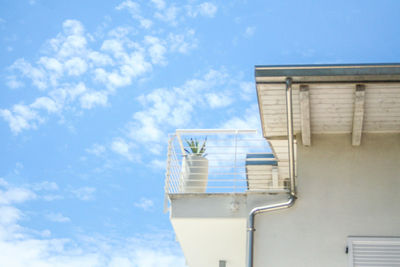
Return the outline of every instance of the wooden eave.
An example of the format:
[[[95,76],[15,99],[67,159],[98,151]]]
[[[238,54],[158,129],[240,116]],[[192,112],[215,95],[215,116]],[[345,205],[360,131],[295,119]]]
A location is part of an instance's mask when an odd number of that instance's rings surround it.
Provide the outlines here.
[[[285,82],[287,78],[291,78],[293,83],[293,100],[294,134],[302,134],[303,144],[311,146],[311,134],[330,134],[347,133],[352,134],[352,145],[360,145],[362,133],[400,133],[400,64],[362,64],[360,65],[311,65],[281,66],[256,66],[255,72],[257,92],[263,132],[264,136],[268,138],[281,138],[287,136]]]

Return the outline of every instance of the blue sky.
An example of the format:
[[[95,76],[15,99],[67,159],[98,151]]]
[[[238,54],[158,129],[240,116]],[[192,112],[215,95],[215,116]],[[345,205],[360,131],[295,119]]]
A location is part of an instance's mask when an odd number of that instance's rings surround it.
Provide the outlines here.
[[[387,63],[400,61],[400,1],[163,1],[125,1],[27,0],[11,1],[1,0],[0,19],[0,91],[0,129],[2,157],[0,163],[0,260],[2,266],[128,266],[141,267],[164,266],[185,266],[182,254],[174,236],[167,214],[163,214],[163,188],[168,134],[179,128],[260,128],[254,84],[254,65],[333,63]]]

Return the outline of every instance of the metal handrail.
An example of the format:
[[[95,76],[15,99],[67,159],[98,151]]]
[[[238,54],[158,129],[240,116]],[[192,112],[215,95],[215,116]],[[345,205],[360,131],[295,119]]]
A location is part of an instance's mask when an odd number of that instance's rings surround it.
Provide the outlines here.
[[[168,153],[165,191],[166,195],[173,194],[198,193],[235,193],[253,191],[270,191],[276,193],[277,191],[288,192],[289,188],[288,177],[284,177],[285,174],[279,172],[278,159],[273,154],[266,139],[256,135],[257,131],[253,130],[220,130],[216,129],[184,130],[180,129],[174,134],[170,135]],[[201,157],[197,156],[193,156],[189,153],[190,147],[186,144],[185,139],[190,141],[190,137],[199,141],[200,145],[207,139],[206,148],[206,156]],[[278,177],[273,175],[273,168],[279,173]],[[269,153],[271,157],[261,158]],[[261,157],[257,159],[257,154]]]

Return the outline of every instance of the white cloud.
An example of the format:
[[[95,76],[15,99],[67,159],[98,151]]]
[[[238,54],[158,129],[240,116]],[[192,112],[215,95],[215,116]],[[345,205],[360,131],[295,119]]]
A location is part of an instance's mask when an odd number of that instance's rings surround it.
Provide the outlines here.
[[[155,4],[156,8],[159,9],[164,9],[166,6],[166,4],[164,0],[151,0],[152,3]]]
[[[98,238],[91,238],[92,242],[83,240],[75,241],[68,239],[45,238],[23,237],[25,238],[0,239],[0,246],[3,250],[0,254],[0,261],[5,266],[21,267],[25,266],[36,267],[47,267],[56,266],[61,267],[74,266],[97,267],[122,267],[126,266],[135,267],[186,267],[184,259],[178,251],[177,246],[174,241],[163,242],[136,238],[124,239],[120,241]],[[165,238],[160,235],[159,239]]]
[[[65,20],[62,25],[62,31],[46,42],[46,46],[38,60],[33,63],[21,58],[16,60],[9,69],[12,73],[6,77],[9,88],[19,88],[25,85],[31,85],[46,93],[26,104],[18,104],[8,108],[0,109],[0,116],[8,123],[11,130],[15,135],[29,129],[35,129],[49,117],[51,113],[63,116],[63,112],[74,111],[108,105],[108,97],[114,94],[117,88],[130,85],[137,79],[152,71],[154,66],[163,66],[168,64],[168,53],[186,53],[198,46],[194,30],[190,29],[183,32],[161,30],[150,34],[147,30],[153,23],[142,15],[141,7],[137,2],[126,0],[116,6],[116,10],[127,10],[144,28],[143,32],[134,27],[117,27],[109,31],[108,35],[99,36],[104,39],[95,40],[92,35],[88,34],[80,20]],[[180,7],[166,4],[164,0],[153,0],[152,5],[157,17],[165,22],[173,24],[185,19]],[[195,7],[199,14],[212,14],[214,9],[212,4],[205,2]],[[96,50],[89,46],[93,42],[100,42],[100,49]],[[85,86],[94,81],[97,90],[90,90]],[[157,122],[149,122],[146,128],[150,129]],[[175,114],[172,120],[176,120],[180,117],[186,117]],[[188,105],[182,103],[182,109],[188,109]],[[137,33],[144,33],[142,37]]]
[[[94,194],[96,190],[96,188],[92,187],[83,187],[79,188],[71,190],[72,194],[76,197],[81,200],[87,201],[89,200],[93,200],[94,198]]]
[[[206,99],[208,103],[211,108],[220,108],[230,106],[233,101],[233,100],[229,95],[228,97],[227,92],[223,93],[212,93],[206,94]]]
[[[5,190],[0,190],[0,205],[16,203],[20,203],[28,200],[36,198],[36,194],[33,192],[29,190],[24,188],[13,187]]]
[[[14,223],[19,219],[22,217],[22,213],[17,208],[10,206],[0,206],[0,215],[1,213],[0,220],[0,225],[8,225]],[[0,229],[0,233],[1,231],[3,229]]]
[[[120,58],[124,58],[126,53],[125,51],[123,42],[117,39],[108,39],[104,41],[101,47],[101,50],[113,53],[113,56],[118,59]]]
[[[38,123],[43,121],[41,117],[34,111],[29,107],[25,105],[21,104],[13,105],[12,111],[5,109],[0,109],[0,116],[8,122],[11,130],[15,135],[26,129],[36,129]]]
[[[70,99],[70,101],[74,101],[77,97],[82,95],[84,93],[88,91],[85,84],[82,82],[79,83],[75,85],[71,85],[68,87],[64,88],[65,91],[64,91]]]
[[[154,14],[155,18],[156,18],[164,22],[169,23],[174,26],[177,25],[177,20],[180,10],[178,7],[174,6],[169,6],[171,7],[165,8],[161,11],[157,12]]]
[[[66,20],[63,24],[63,29],[64,33],[57,36],[57,37],[50,40],[49,44],[53,50],[56,54],[56,57],[62,60],[76,56],[77,57],[82,57],[86,55],[88,50],[87,45],[87,40],[84,34],[84,28],[81,22],[76,20]]]
[[[134,205],[136,207],[144,210],[145,211],[150,211],[154,206],[154,202],[150,199],[142,197],[139,201],[135,202]]]
[[[142,109],[134,113],[131,121],[126,124],[126,135],[115,139],[122,142],[121,149],[114,149],[115,153],[131,155],[133,150],[129,147],[136,146],[144,146],[149,153],[156,155],[161,155],[165,148],[165,144],[167,143],[168,133],[180,128],[202,128],[203,126],[230,129],[260,129],[259,113],[257,105],[252,106],[239,116],[232,116],[232,109],[226,109],[237,101],[241,101],[241,99],[250,100],[250,94],[254,94],[254,84],[237,80],[233,77],[228,75],[226,71],[211,70],[199,78],[188,80],[181,86],[169,88],[159,88],[152,91],[137,98],[142,107]],[[226,108],[221,111],[221,121],[224,117],[224,123],[214,126],[201,119],[210,116],[214,113],[213,109],[222,108]],[[148,164],[149,167],[156,168],[165,168],[165,162],[157,158]],[[240,94],[241,97],[232,97]]]
[[[47,195],[42,195],[41,198],[46,201],[51,201],[63,199],[65,198],[61,195],[51,194],[45,194]]]
[[[250,26],[246,28],[244,35],[245,37],[249,38],[253,36],[255,32],[256,28],[257,27],[252,26],[254,27],[250,27]]]
[[[88,68],[86,60],[88,50],[86,46],[87,41],[84,35],[84,30],[83,26],[79,21],[73,20],[66,20],[63,24],[63,33],[59,34],[48,42],[51,51],[47,51],[50,56],[42,56],[34,66],[22,58],[16,60],[10,68],[10,71],[16,71],[20,72],[20,76],[30,79],[33,85],[41,90],[50,89],[47,96],[42,96],[38,97],[29,105],[19,104],[15,105],[10,109],[4,109],[0,110],[0,116],[8,122],[11,130],[15,135],[26,129],[36,129],[38,125],[44,121],[41,112],[46,111],[52,113],[63,110],[65,104],[72,104],[76,96],[83,93],[86,89],[83,83],[79,81],[76,86],[71,82],[63,83],[63,88],[59,86],[59,80],[62,79],[64,74],[79,76],[86,72]],[[105,105],[106,99],[103,95],[87,95],[81,101],[81,105],[87,108],[97,105]],[[20,87],[24,84],[16,79],[15,75],[8,76],[8,86],[14,88]],[[99,54],[93,54],[92,58],[99,59]]]
[[[166,53],[166,49],[163,42],[158,38],[153,36],[145,36],[145,43],[149,45],[148,51],[152,62],[154,64],[159,64],[163,65],[166,64],[165,53]]]
[[[68,35],[82,35],[84,32],[84,28],[82,24],[79,21],[75,20],[67,20],[63,22],[63,26],[64,32]]]
[[[108,72],[101,68],[99,68],[95,70],[95,79],[100,82],[107,85],[107,87],[111,89],[120,87],[128,85],[131,83],[131,78],[128,76],[124,76],[120,75],[117,71],[112,72]]]
[[[15,75],[11,75],[6,78],[7,79],[6,84],[9,88],[14,89],[20,88],[20,87],[24,86],[24,83],[20,81],[18,81]]]
[[[209,17],[214,17],[218,9],[216,5],[212,3],[208,2],[204,2],[199,5],[199,11],[201,15]]]
[[[259,105],[255,104],[250,107],[251,108],[246,109],[243,115],[241,116],[236,116],[223,123],[219,128],[224,129],[257,129],[259,134],[260,132],[261,134],[261,127],[260,129],[261,124],[259,114],[258,106]]]
[[[116,8],[116,10],[122,10],[126,9],[131,15],[133,19],[137,20],[140,24],[140,26],[146,29],[149,29],[152,25],[152,21],[143,17],[141,14],[140,5],[137,3],[130,0],[126,0],[118,5]]]
[[[166,168],[166,162],[165,160],[153,159],[148,165],[148,167],[158,170],[165,170]]]
[[[167,138],[167,132],[179,128],[194,128],[198,127],[198,119],[193,119],[203,112],[210,112],[210,109],[231,105],[234,102],[228,94],[228,90],[223,88],[231,88],[232,84],[230,84],[227,74],[223,71],[211,70],[199,79],[194,79],[186,81],[182,86],[170,88],[159,88],[145,95],[141,95],[138,99],[143,108],[133,114],[133,120],[126,124],[127,133],[125,139],[121,138],[116,138],[117,141],[113,150],[118,153],[124,155],[128,158],[132,156],[132,150],[129,148],[134,145],[145,145],[147,150],[153,154],[159,155],[162,151]]]
[[[134,160],[134,157],[131,151],[130,152],[132,145],[128,143],[123,139],[121,138],[118,138],[114,140],[113,141],[111,144],[111,150],[120,155],[131,161]]]
[[[90,59],[94,66],[104,66],[111,65],[113,64],[113,60],[106,54],[101,53],[96,51],[93,51],[88,54],[89,61]]]
[[[47,88],[47,85],[46,74],[43,69],[33,67],[33,66],[22,58],[17,60],[16,60],[10,68],[12,70],[19,70],[22,75],[32,80],[33,85],[37,87],[38,89],[43,90]]]
[[[86,62],[82,59],[78,57],[74,57],[65,62],[65,67],[68,74],[73,76],[77,76],[81,75],[86,72],[88,67]]]
[[[106,85],[111,89],[132,84],[132,78],[135,78],[146,73],[152,69],[152,65],[146,58],[145,49],[138,44],[127,40],[109,39],[103,42],[101,49],[102,51],[111,53],[119,67],[110,72],[106,71],[105,69],[99,68],[95,70],[95,79],[100,82]],[[132,52],[128,53],[125,46]]]
[[[5,179],[1,178],[0,179],[0,186],[3,187],[7,187],[9,184],[8,183]]]
[[[111,239],[104,235],[82,236],[74,240],[69,238],[53,238],[49,230],[40,231],[20,226],[19,221],[24,218],[29,218],[29,214],[9,204],[26,202],[32,199],[24,194],[7,193],[12,200],[0,203],[0,261],[3,266],[24,267],[22,266],[41,267],[57,266],[61,267],[74,266],[88,266],[98,267],[123,266],[123,265],[139,267],[154,267],[158,266],[173,267],[185,267],[184,260],[176,243],[163,233],[159,233],[152,236],[129,237],[118,239]],[[65,223],[71,220],[59,212],[48,212],[44,217],[55,222]],[[10,186],[5,180],[0,178],[0,186],[7,188],[2,193],[12,190],[14,192],[22,192],[26,189],[20,187]],[[94,192],[93,188],[80,188],[78,195],[85,200],[88,192]],[[150,208],[151,204],[144,202],[143,207]],[[21,196],[16,198],[15,194]]]
[[[240,95],[242,99],[246,101],[250,101],[251,99],[255,99],[256,95],[255,85],[254,82],[241,82],[240,85]]]
[[[46,213],[46,218],[51,221],[56,222],[63,223],[72,221],[70,219],[70,218],[65,216],[60,213],[48,213],[47,215]]]
[[[49,113],[53,112],[57,112],[59,109],[59,108],[55,102],[55,101],[48,97],[39,97],[31,104],[30,105],[31,108],[38,109],[44,109],[48,111]]]
[[[210,2],[204,2],[200,4],[199,4],[196,6],[188,5],[187,8],[187,12],[188,16],[192,17],[196,17],[199,15],[200,15],[211,18],[214,17],[218,9],[218,7],[214,4]]]
[[[26,188],[22,187],[16,187],[11,185],[6,181],[0,177],[0,215],[1,213],[0,220],[0,240],[2,236],[5,229],[1,229],[3,225],[9,225],[14,223],[22,217],[22,212],[16,208],[10,205],[14,204],[21,203],[25,202],[29,200],[36,199],[36,194],[32,191]],[[7,231],[11,229],[7,229]]]
[[[13,169],[14,174],[19,175],[20,175],[20,171],[24,168],[23,164],[19,162],[16,162],[14,170]],[[1,187],[1,183],[0,181],[0,185]]]
[[[195,37],[195,30],[191,29],[182,34],[178,34],[170,33],[168,36],[168,41],[170,44],[170,48],[172,52],[177,52],[182,53],[184,54],[197,47],[197,41]]]
[[[96,106],[106,106],[108,101],[108,96],[106,92],[104,91],[94,91],[92,92],[88,92],[83,94],[80,98],[81,107],[85,109],[90,109]]]
[[[60,61],[55,58],[43,57],[41,57],[38,63],[44,66],[47,70],[52,71],[58,74],[62,74],[63,70],[63,66],[60,62]]]
[[[159,127],[157,119],[152,117],[152,114],[148,114],[145,112],[135,112],[134,117],[136,123],[130,127],[130,137],[135,139],[139,141],[147,142],[156,141],[160,140],[163,136],[163,132]],[[158,110],[155,111],[158,112]]]
[[[44,181],[43,182],[37,183],[31,185],[32,189],[36,191],[55,191],[59,189],[58,184],[54,182]]]
[[[93,144],[91,148],[87,148],[86,151],[87,153],[92,154],[98,156],[102,155],[106,150],[105,146],[97,144]]]

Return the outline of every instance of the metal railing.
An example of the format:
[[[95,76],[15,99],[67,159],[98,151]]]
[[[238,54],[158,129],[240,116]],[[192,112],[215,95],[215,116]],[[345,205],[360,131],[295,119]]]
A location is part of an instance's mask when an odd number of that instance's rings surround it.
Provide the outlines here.
[[[284,177],[280,170],[280,162],[275,156],[266,140],[257,134],[257,130],[177,130],[175,134],[170,135],[169,143],[165,187],[166,194],[192,193],[232,193],[252,191],[281,192],[287,192],[290,187],[288,177]],[[204,144],[205,151],[200,151]]]

